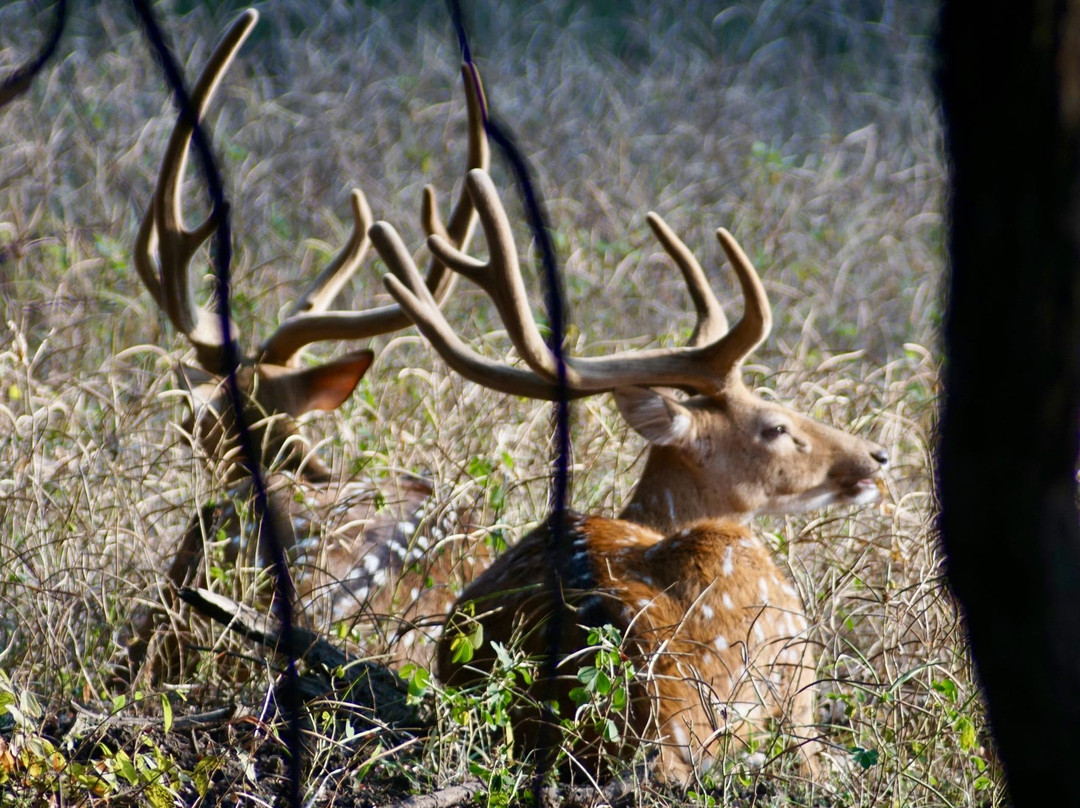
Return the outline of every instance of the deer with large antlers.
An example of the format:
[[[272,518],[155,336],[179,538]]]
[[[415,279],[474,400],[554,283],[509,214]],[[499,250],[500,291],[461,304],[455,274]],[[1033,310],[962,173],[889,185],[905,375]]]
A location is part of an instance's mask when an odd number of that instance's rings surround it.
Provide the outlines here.
[[[498,648],[517,644],[531,657],[561,659],[554,683],[535,682],[515,710],[514,736],[526,752],[551,753],[545,705],[553,705],[558,721],[574,716],[578,666],[588,662],[588,630],[611,623],[624,639],[622,650],[637,671],[626,705],[612,710],[613,725],[582,728],[572,748],[573,767],[595,776],[609,752],[628,754],[644,738],[657,746],[655,769],[664,778],[683,781],[715,764],[731,743],[745,743],[777,721],[787,730],[807,734],[813,718],[814,661],[804,609],[794,586],[747,524],[754,515],[793,513],[835,504],[868,505],[879,498],[878,481],[889,457],[881,446],[826,426],[754,394],[742,381],[741,364],[771,331],[771,313],[764,287],[749,260],[727,230],[718,230],[717,237],[738,278],[746,304],[742,319],[731,328],[694,255],[657,215],[649,213],[649,225],[685,278],[698,319],[688,346],[565,359],[566,394],[573,399],[612,391],[624,420],[650,443],[644,471],[619,519],[569,514],[565,528],[563,557],[551,560],[551,524],[545,523],[511,547],[466,588],[452,610],[437,649],[437,676],[456,688],[486,681],[497,664]],[[473,170],[466,183],[485,232],[490,258],[485,262],[471,258],[438,235],[428,238],[428,247],[439,260],[482,287],[494,303],[526,368],[501,364],[476,354],[452,331],[392,226],[379,222],[369,231],[374,245],[394,274],[386,278],[387,288],[449,365],[474,382],[501,392],[545,400],[559,396],[554,355],[542,337],[531,314],[506,213],[486,172]],[[801,766],[815,768],[815,744],[799,744]],[[549,638],[546,625],[556,619],[562,630]],[[690,395],[682,399],[656,388],[674,388]],[[550,590],[551,567],[555,567],[557,591]]]
[[[185,534],[168,574],[173,588],[198,580],[206,544],[223,535],[226,561],[255,560],[258,538],[241,538],[241,520],[234,503],[250,496],[249,462],[273,470],[267,485],[276,532],[288,549],[299,594],[308,619],[323,622],[361,614],[372,617],[394,610],[401,626],[418,613],[445,611],[448,595],[437,605],[396,602],[394,583],[405,565],[422,560],[427,548],[416,532],[432,489],[426,481],[406,475],[379,487],[338,479],[318,455],[306,449],[294,418],[311,410],[333,410],[346,401],[373,360],[372,351],[363,349],[311,367],[299,363],[300,350],[320,340],[361,340],[412,325],[397,304],[361,311],[330,310],[334,299],[365,258],[372,215],[360,190],[352,191],[353,232],[344,247],[289,308],[275,331],[250,355],[241,357],[237,371],[245,422],[249,427],[256,458],[242,457],[227,384],[226,348],[220,315],[195,303],[188,264],[218,225],[213,214],[193,229],[184,226],[181,186],[194,125],[181,114],[170,137],[155,190],[134,244],[134,264],[143,283],[177,330],[188,337],[198,368],[181,367],[177,373],[191,397],[192,417],[185,426],[233,489],[225,503],[203,508]],[[231,26],[208,60],[191,94],[192,105],[200,119],[235,55],[257,21],[257,12],[248,10]],[[422,219],[426,232],[466,246],[475,227],[476,212],[464,192],[445,226],[439,216],[434,193],[429,186],[424,193]],[[463,66],[469,125],[468,166],[486,168],[490,152],[482,124],[482,89],[475,71]],[[439,301],[448,294],[455,276],[433,259],[424,287]],[[130,652],[134,669],[140,664],[159,616],[149,614],[137,628]]]

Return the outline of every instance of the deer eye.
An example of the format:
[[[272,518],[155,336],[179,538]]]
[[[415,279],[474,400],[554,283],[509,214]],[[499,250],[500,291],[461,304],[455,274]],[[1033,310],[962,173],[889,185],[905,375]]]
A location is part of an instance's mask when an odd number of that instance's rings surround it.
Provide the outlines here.
[[[771,441],[789,432],[786,426],[782,424],[777,424],[765,428],[762,433],[762,437],[767,441]]]

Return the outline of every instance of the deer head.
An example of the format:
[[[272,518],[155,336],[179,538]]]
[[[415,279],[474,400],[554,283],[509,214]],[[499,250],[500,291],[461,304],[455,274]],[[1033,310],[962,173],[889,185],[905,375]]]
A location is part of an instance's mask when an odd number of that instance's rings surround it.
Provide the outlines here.
[[[260,461],[278,461],[283,467],[302,465],[309,478],[325,478],[329,473],[316,457],[303,458],[295,448],[295,417],[312,410],[333,410],[347,400],[373,359],[370,351],[357,351],[314,367],[300,367],[296,356],[303,347],[321,340],[351,340],[371,337],[408,327],[411,322],[396,304],[359,312],[330,310],[331,304],[365,258],[372,216],[364,195],[355,189],[351,198],[354,227],[348,242],[287,310],[279,325],[254,353],[241,358],[238,374],[248,423],[254,425],[253,442],[262,449]],[[223,378],[225,368],[225,345],[220,315],[195,303],[188,264],[218,226],[212,215],[192,229],[185,226],[180,191],[194,126],[181,114],[170,137],[152,200],[142,221],[133,250],[136,269],[153,298],[193,347],[198,368],[182,369],[180,376],[191,397],[193,415],[186,425],[198,436],[207,457],[228,462],[230,478],[244,474],[235,452],[236,435]],[[248,10],[233,24],[211,55],[190,96],[200,120],[236,53],[258,20],[257,11]],[[422,219],[427,232],[466,246],[475,226],[476,216],[469,197],[463,195],[445,227],[440,218],[433,189],[425,188]],[[468,67],[462,67],[469,114],[469,167],[486,167],[490,152],[482,125],[483,97],[479,82]],[[426,281],[428,292],[441,302],[448,294],[455,278],[439,261],[432,261]]]
[[[644,473],[621,516],[666,533],[704,518],[728,518],[744,522],[756,514],[797,512],[836,503],[866,504],[878,498],[874,476],[889,462],[883,447],[819,423],[786,407],[763,400],[747,388],[740,373],[745,358],[768,336],[772,313],[759,275],[733,237],[723,228],[716,235],[738,278],[746,304],[742,319],[731,328],[694,255],[655,213],[648,214],[649,225],[683,274],[698,318],[688,346],[565,359],[568,393],[573,399],[612,391],[624,420],[650,443]],[[369,230],[372,242],[394,274],[385,278],[388,290],[451,367],[476,383],[510,394],[548,400],[557,397],[555,356],[543,339],[530,310],[507,215],[486,172],[472,170],[465,183],[480,218],[491,254],[487,262],[473,259],[437,235],[427,238],[431,253],[454,271],[481,286],[493,301],[526,368],[503,365],[476,354],[452,331],[392,226],[379,221]],[[682,401],[661,388],[675,388],[691,395]]]

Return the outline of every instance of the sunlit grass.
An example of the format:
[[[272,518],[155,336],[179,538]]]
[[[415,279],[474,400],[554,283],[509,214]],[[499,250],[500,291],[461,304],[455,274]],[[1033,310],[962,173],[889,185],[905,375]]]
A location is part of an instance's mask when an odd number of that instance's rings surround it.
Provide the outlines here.
[[[747,369],[758,392],[886,445],[893,460],[882,507],[763,521],[758,527],[792,568],[821,648],[819,688],[835,766],[811,800],[846,805],[985,805],[1000,800],[1000,787],[957,614],[944,588],[931,471],[939,385],[944,172],[928,54],[932,9],[886,4],[893,17],[864,20],[856,3],[736,4],[718,14],[705,4],[598,3],[588,9],[554,1],[475,9],[475,47],[494,113],[515,131],[546,200],[569,296],[571,346],[582,353],[678,342],[692,325],[680,280],[644,222],[654,209],[692,246],[733,318],[742,305],[713,233],[720,225],[733,231],[761,272],[774,308],[774,332]],[[187,349],[141,287],[128,255],[174,117],[159,73],[125,11],[103,3],[77,9],[60,57],[25,99],[0,113],[0,301],[0,667],[50,715],[67,714],[71,703],[114,703],[113,673],[139,602],[155,600],[172,552],[195,507],[222,492],[175,426],[181,414],[169,368]],[[377,8],[339,2],[314,6],[268,3],[210,118],[234,213],[236,316],[248,345],[256,342],[348,233],[348,190],[357,186],[417,249],[420,188],[433,181],[448,206],[463,163],[464,124],[455,46],[441,4]],[[443,508],[474,506],[476,522],[512,542],[545,514],[551,421],[546,405],[490,395],[449,372],[412,330],[374,340],[378,360],[359,391],[338,413],[309,418],[307,433],[334,467],[375,481],[403,469],[432,476]],[[643,447],[605,396],[574,407],[574,507],[611,514],[626,500]],[[365,742],[350,746],[356,772],[403,777],[425,789],[460,780],[480,760],[505,794],[528,780],[478,742],[487,733],[452,719],[453,701],[440,708],[443,736],[402,763]],[[194,636],[209,652],[179,683],[190,702],[261,698],[265,676],[237,684],[234,653],[262,653],[208,625]],[[235,11],[201,9],[181,16],[168,2],[159,10],[192,74]],[[509,353],[499,322],[479,292],[462,287],[447,310],[462,332],[493,357]],[[25,57],[44,21],[35,3],[0,7],[0,70]],[[718,800],[801,788],[783,766],[757,774],[737,767],[697,791]],[[387,302],[378,261],[371,260],[342,298],[358,309]],[[311,784],[346,781],[327,761],[336,728],[327,725]],[[160,699],[128,697],[122,714],[161,716]],[[531,254],[518,206],[508,204],[527,269]],[[191,220],[207,209],[198,185],[189,184]],[[514,197],[506,168],[498,162],[492,172],[507,199]],[[643,788],[630,798],[643,805],[662,798]]]

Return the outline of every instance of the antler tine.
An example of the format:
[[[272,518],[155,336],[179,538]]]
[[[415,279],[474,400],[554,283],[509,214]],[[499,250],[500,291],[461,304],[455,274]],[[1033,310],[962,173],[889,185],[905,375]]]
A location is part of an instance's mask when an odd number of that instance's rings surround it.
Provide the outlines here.
[[[468,169],[488,170],[490,163],[490,145],[486,136],[485,125],[487,110],[486,101],[480,76],[474,65],[463,62],[461,69],[467,104],[468,124]],[[429,186],[425,189],[423,204],[423,221],[428,236],[437,233],[463,249],[470,242],[477,219],[470,195],[464,188],[457,204],[452,211],[448,225],[444,229],[438,215],[434,189]],[[439,262],[433,258],[429,271],[427,285],[437,299],[441,299],[434,289],[439,285],[432,280]],[[449,278],[454,276],[441,266],[437,274]]]
[[[772,321],[771,309],[765,289],[754,267],[734,237],[725,228],[718,228],[717,237],[739,280],[745,303],[743,317],[724,338],[724,361],[730,361],[733,366],[740,364],[753,350],[765,340],[771,331]]]
[[[367,233],[374,219],[365,196],[361,190],[354,189],[350,197],[353,216],[353,230],[345,245],[286,312],[284,316],[287,320],[304,313],[320,313],[326,311],[344,285],[360,266],[370,245]]]
[[[455,248],[437,235],[429,236],[428,245],[433,255],[457,273],[477,284],[491,297],[515,347],[529,366],[537,373],[552,381],[557,377],[555,359],[535,324],[521,273],[509,220],[489,175],[481,170],[473,170],[466,176],[466,187],[476,209],[488,242],[489,258],[487,262],[478,261]],[[572,388],[577,379],[568,379]]]
[[[335,257],[311,284],[288,311],[282,323],[264,342],[259,353],[263,362],[286,365],[301,348],[314,342],[333,339],[357,339],[385,333],[371,315],[383,309],[376,309],[363,312],[326,311],[330,304],[363,261],[370,244],[367,232],[371,225],[373,217],[365,196],[358,188],[351,193],[351,204],[354,222],[350,238]]]
[[[691,346],[617,353],[606,357],[573,358],[566,360],[584,380],[597,385],[606,380],[609,389],[619,386],[665,386],[678,388],[694,393],[715,393],[728,385],[745,359],[767,336],[771,328],[771,311],[765,289],[755,269],[739,245],[727,230],[719,228],[717,236],[739,280],[745,301],[743,318],[726,333],[716,333],[715,312],[711,325],[700,326]],[[688,280],[692,295],[705,295],[698,282]],[[707,342],[701,337],[703,331],[710,331],[715,335]],[[709,290],[707,298],[714,297]]]
[[[396,230],[386,222],[378,222],[371,229],[370,236],[376,249],[393,274],[383,277],[387,289],[401,308],[452,369],[468,379],[488,388],[505,393],[543,400],[555,400],[558,396],[557,388],[542,376],[530,370],[504,365],[482,356],[474,351],[459,338],[445,318],[436,299],[428,288]]]
[[[688,344],[692,347],[698,347],[714,341],[727,333],[729,325],[722,308],[711,288],[705,274],[696,258],[682,240],[675,234],[661,217],[654,212],[648,212],[647,221],[657,238],[683,274],[693,304],[697,313],[697,322]]]
[[[360,312],[324,311],[332,299],[359,265],[369,242],[367,235],[372,218],[365,202],[359,209],[356,202],[364,197],[354,190],[354,217],[357,221],[350,243],[341,251],[352,256],[333,272],[329,266],[304,294],[315,294],[326,306],[304,311],[302,305],[294,306],[289,316],[265,342],[261,352],[264,361],[285,364],[303,347],[316,341],[332,339],[363,339],[407,328],[412,322],[397,303]],[[467,247],[475,228],[476,212],[468,195],[464,189],[445,227],[438,215],[434,191],[426,187],[422,205],[422,223],[427,233],[438,233],[463,248]],[[486,169],[490,160],[490,150],[484,129],[485,101],[478,74],[462,65],[468,115],[468,167]],[[453,286],[453,275],[436,259],[432,259],[426,284],[441,304]],[[323,278],[333,282],[334,288],[316,292]]]
[[[476,210],[467,189],[463,188],[457,203],[452,210],[448,224],[444,224],[438,212],[437,195],[433,186],[428,185],[423,188],[421,222],[427,236],[438,235],[464,251],[471,241],[477,220]],[[466,98],[468,121],[468,170],[479,169],[486,172],[490,165],[490,147],[485,128],[487,105],[481,78],[474,64],[462,63],[461,72]],[[454,286],[457,277],[434,255],[430,262],[425,285],[440,306]],[[409,325],[403,321],[399,328]]]
[[[187,336],[195,349],[199,362],[209,370],[218,370],[222,360],[222,334],[217,315],[197,306],[192,295],[188,266],[194,254],[217,227],[212,214],[194,229],[185,228],[181,200],[181,184],[195,122],[181,111],[168,143],[153,198],[139,229],[133,254],[137,271],[157,303],[164,309],[176,328]],[[201,118],[235,55],[257,21],[259,13],[249,9],[241,15],[218,44],[201,73],[191,94],[191,103],[197,120]]]

